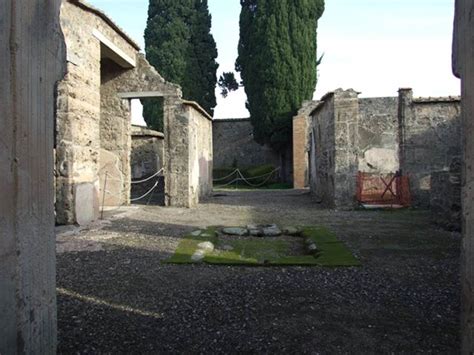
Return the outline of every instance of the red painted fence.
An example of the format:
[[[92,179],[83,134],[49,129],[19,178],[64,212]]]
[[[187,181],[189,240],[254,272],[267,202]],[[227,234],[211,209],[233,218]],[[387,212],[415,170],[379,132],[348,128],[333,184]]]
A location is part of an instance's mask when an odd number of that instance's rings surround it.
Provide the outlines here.
[[[378,205],[399,205],[407,207],[411,205],[411,197],[409,187],[409,180],[407,176],[404,176],[399,173],[382,175],[359,172],[357,182],[357,199],[360,203]]]

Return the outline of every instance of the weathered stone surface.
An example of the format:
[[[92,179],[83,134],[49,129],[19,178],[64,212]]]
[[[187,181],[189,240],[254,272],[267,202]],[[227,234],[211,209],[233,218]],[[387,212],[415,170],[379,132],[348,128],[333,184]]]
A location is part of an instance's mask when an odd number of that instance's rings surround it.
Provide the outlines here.
[[[263,236],[267,236],[272,237],[280,236],[282,233],[282,232],[278,227],[277,225],[273,224],[271,225],[266,225],[262,226],[262,230]]]
[[[223,228],[222,231],[224,234],[231,235],[240,236],[244,236],[248,234],[248,230],[246,228],[234,227],[229,227],[227,228]]]
[[[214,163],[214,168],[228,168],[234,166],[243,168],[267,164],[271,164],[275,166],[279,166],[279,160],[278,156],[270,147],[260,145],[253,140],[253,128],[249,119],[217,119],[213,121]]]
[[[460,105],[459,98],[435,98],[419,99],[413,98],[413,93],[411,89],[400,89],[399,94],[399,126],[400,156],[400,170],[410,178],[410,188],[414,205],[427,208],[430,203],[431,179],[431,172],[448,170],[452,161],[461,157]]]
[[[382,97],[380,98],[363,98],[359,99],[359,112],[358,143],[359,171],[370,173],[381,173],[383,174],[394,173],[399,169],[398,146],[398,137],[397,133],[398,127],[398,101],[397,97]]]
[[[132,126],[132,150],[131,154],[132,176],[133,179],[142,179],[154,174],[163,167],[164,151],[164,144],[163,146],[164,135],[160,132],[148,129],[146,127]]]
[[[191,260],[195,262],[202,262],[205,257],[205,251],[203,250],[198,250],[191,256]]]
[[[464,159],[462,171],[463,217],[463,233],[461,274],[462,290],[462,313],[461,317],[462,335],[462,354],[469,354],[474,352],[474,227],[474,170],[472,166],[474,162],[474,113],[474,20],[472,16],[474,10],[474,3],[469,0],[456,0],[456,13],[454,27],[453,56],[453,72],[461,78],[462,96],[462,131],[464,135],[463,144],[463,155]]]
[[[357,181],[358,162],[357,153],[359,108],[358,95],[354,90],[344,91],[340,89],[328,94],[321,99],[321,103],[313,110],[309,134],[310,148],[309,159],[310,163],[311,189],[317,199],[322,201],[326,206],[333,207],[354,206]]]
[[[317,200],[330,207],[349,208],[354,207],[357,184],[356,180],[358,172],[377,174],[389,174],[401,170],[404,176],[409,176],[414,205],[429,207],[431,183],[431,173],[435,171],[447,170],[451,161],[460,156],[460,141],[459,98],[454,97],[434,98],[413,98],[412,89],[400,89],[399,98],[393,97],[359,99],[356,92],[352,90],[343,91],[339,89],[324,96],[311,114],[307,135],[311,189]],[[295,143],[296,150],[301,143]]]
[[[105,190],[105,205],[116,206],[130,203],[132,171],[131,167],[132,133],[130,121],[130,99],[150,95],[164,98],[164,117],[165,135],[162,147],[156,149],[165,152],[156,166],[162,165],[165,169],[165,193],[167,205],[190,207],[196,206],[200,198],[209,195],[212,189],[212,118],[195,103],[182,100],[179,86],[166,82],[139,52],[139,47],[103,13],[82,1],[64,0],[61,14],[61,26],[66,37],[68,64],[66,77],[58,84],[58,105],[56,151],[56,191],[57,223],[62,224],[76,223],[78,218],[75,207],[79,206],[76,185],[88,184],[96,189],[87,199],[90,203],[81,206],[81,215],[93,219],[98,217],[97,210],[98,196],[102,197]],[[105,175],[109,170],[113,170],[107,188],[104,189]],[[143,174],[144,161],[135,169],[136,175]]]
[[[55,85],[63,76],[65,71],[65,57],[63,37],[59,29],[59,13],[61,0],[5,0],[0,2],[0,123],[2,137],[0,141],[0,301],[0,354],[55,354],[57,337],[56,312],[56,255],[55,250],[53,169]]]
[[[461,200],[461,171],[460,170],[449,171],[433,172],[431,175],[431,190],[430,207],[434,223],[435,223],[446,229],[451,230],[460,231],[461,229],[462,211]]]
[[[297,236],[301,234],[301,230],[299,228],[291,226],[286,226],[288,227],[283,228],[283,234],[293,236]]]
[[[295,189],[302,189],[309,186],[309,164],[308,160],[309,144],[308,138],[309,134],[309,127],[311,116],[311,112],[319,105],[319,101],[305,101],[298,113],[293,119],[293,185]]]
[[[309,252],[313,254],[314,253],[318,252],[319,250],[316,244],[314,243],[312,243],[307,246],[309,247],[307,247]]]
[[[202,250],[206,254],[211,252],[214,251],[214,247],[215,248],[213,243],[206,241],[208,242],[203,242],[198,244],[198,250]]]

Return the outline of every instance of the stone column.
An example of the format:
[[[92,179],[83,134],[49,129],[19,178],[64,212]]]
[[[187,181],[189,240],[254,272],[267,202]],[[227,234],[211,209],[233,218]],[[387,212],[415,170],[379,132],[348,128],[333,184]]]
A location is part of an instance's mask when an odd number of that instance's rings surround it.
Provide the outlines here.
[[[462,332],[462,354],[470,354],[474,353],[474,20],[471,15],[474,11],[474,3],[470,0],[456,0],[456,12],[454,28],[453,59],[453,71],[462,81],[462,116],[463,150],[462,186],[463,202],[463,236],[461,266],[462,300],[462,312],[461,316]]]
[[[63,41],[59,25],[59,12],[60,0],[5,0],[0,2],[0,91],[0,126],[2,130],[0,141],[0,202],[0,354],[54,354],[56,350],[55,242],[54,232],[53,185],[53,155],[55,84],[64,75],[65,57]]]

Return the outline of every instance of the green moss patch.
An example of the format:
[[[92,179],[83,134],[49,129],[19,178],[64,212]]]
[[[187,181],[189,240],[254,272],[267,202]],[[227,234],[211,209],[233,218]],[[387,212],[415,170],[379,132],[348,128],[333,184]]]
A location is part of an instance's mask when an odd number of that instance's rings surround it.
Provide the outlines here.
[[[325,227],[303,227],[302,237],[285,238],[281,237],[260,238],[242,237],[226,237],[218,238],[215,226],[185,237],[180,243],[174,255],[164,262],[171,264],[190,264],[197,263],[191,258],[198,249],[198,245],[206,240],[214,243],[215,250],[207,254],[201,262],[216,265],[268,266],[324,266],[328,267],[347,266],[360,266],[360,262],[355,258],[343,242],[339,241],[335,235]],[[314,253],[308,252],[307,245],[312,243],[316,244],[318,250]]]

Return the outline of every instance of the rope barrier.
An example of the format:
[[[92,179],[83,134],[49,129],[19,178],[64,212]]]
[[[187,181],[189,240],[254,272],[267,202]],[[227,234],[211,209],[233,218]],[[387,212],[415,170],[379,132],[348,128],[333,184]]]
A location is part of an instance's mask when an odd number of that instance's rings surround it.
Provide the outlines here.
[[[145,179],[141,180],[131,181],[131,184],[139,184],[150,181],[152,179],[157,176],[158,176],[163,172],[163,168],[151,176]]]
[[[235,173],[240,171],[239,169],[235,169],[232,173],[224,177],[216,179],[213,179],[213,182],[216,182],[223,181],[229,178],[235,174]]]
[[[138,201],[146,197],[153,192],[156,187],[158,186],[159,182],[159,180],[157,180],[154,186],[147,192],[143,195],[137,198],[131,199],[129,200],[132,202]]]
[[[279,170],[280,169],[274,169],[276,170],[272,171],[264,181],[258,184],[254,184],[250,182],[241,174],[240,174],[242,181],[243,181],[247,184],[252,187],[260,187],[266,184],[272,177],[275,172]]]
[[[280,168],[278,168],[268,173],[260,176],[249,178],[245,178],[238,168],[236,170],[237,172],[239,177],[238,177],[227,183],[222,185],[219,185],[219,187],[224,187],[240,182],[238,181],[242,181],[248,185],[252,187],[260,187],[268,183],[274,174],[280,170]],[[259,179],[264,177],[266,176],[267,177],[263,182],[256,184],[253,183],[248,180],[252,180]]]

